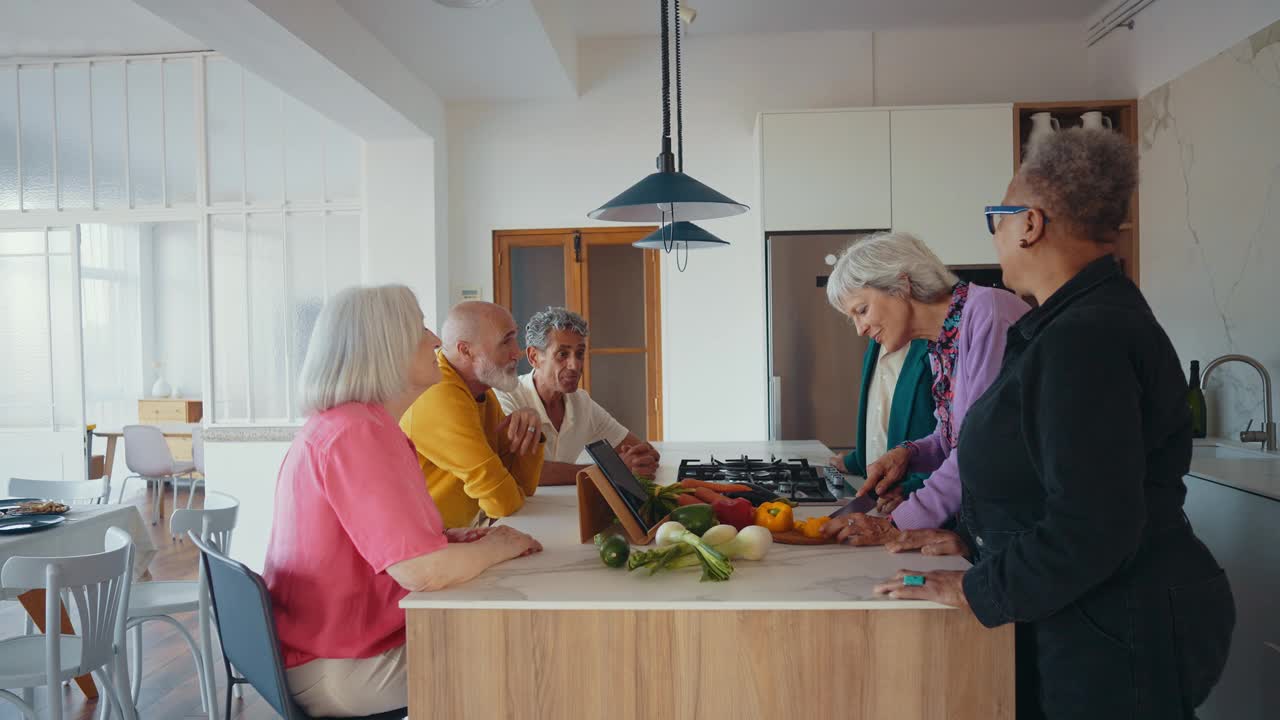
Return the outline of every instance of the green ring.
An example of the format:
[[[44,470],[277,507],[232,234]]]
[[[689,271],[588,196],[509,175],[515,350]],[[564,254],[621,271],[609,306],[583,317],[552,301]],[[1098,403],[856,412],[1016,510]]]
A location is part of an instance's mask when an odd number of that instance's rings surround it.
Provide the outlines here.
[[[904,575],[902,582],[904,586],[924,586],[926,581],[924,575]]]

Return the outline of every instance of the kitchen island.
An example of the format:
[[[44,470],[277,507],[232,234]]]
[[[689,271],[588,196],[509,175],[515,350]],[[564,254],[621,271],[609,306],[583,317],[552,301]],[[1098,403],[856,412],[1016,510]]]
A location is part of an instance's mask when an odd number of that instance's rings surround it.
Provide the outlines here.
[[[997,719],[1013,717],[1013,627],[986,630],[969,613],[919,601],[896,601],[873,595],[872,587],[904,566],[922,570],[966,568],[964,559],[889,554],[882,548],[774,545],[765,560],[737,562],[729,582],[701,583],[696,568],[654,575],[603,567],[593,545],[579,543],[575,487],[542,488],[517,515],[502,521],[541,540],[543,553],[508,562],[455,589],[409,595],[401,603],[407,614],[411,718],[432,718],[731,718],[735,720],[794,717]],[[778,456],[824,463],[831,453],[817,442],[657,444],[663,456],[659,482],[671,482],[681,459]],[[803,510],[800,515],[831,512],[829,506]]]

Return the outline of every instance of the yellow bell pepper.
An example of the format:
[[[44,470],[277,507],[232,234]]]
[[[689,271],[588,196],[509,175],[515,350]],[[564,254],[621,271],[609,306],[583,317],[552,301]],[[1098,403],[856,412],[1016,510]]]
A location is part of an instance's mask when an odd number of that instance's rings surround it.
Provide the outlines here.
[[[756,511],[754,524],[762,526],[774,533],[790,531],[794,523],[792,507],[784,502],[767,502],[761,504]]]

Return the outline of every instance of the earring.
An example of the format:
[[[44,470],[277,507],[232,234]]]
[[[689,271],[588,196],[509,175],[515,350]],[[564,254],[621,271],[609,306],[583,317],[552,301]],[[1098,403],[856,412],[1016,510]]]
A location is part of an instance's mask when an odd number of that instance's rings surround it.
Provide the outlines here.
[[[1019,241],[1019,247],[1024,248],[1028,248],[1030,245],[1025,239]]]

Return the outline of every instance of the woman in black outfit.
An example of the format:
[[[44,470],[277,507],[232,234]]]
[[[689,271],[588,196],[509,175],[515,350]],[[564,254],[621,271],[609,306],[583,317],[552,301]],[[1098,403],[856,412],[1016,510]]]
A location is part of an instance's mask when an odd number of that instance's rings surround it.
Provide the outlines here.
[[[963,490],[959,536],[938,530],[910,531],[889,549],[967,553],[975,564],[965,572],[904,573],[876,590],[900,598],[925,598],[968,609],[988,628],[1016,622],[1018,717],[1147,720],[1189,719],[1220,677],[1236,616],[1227,578],[1182,512],[1192,444],[1185,380],[1175,351],[1142,295],[1111,254],[1114,228],[1124,221],[1137,179],[1136,153],[1119,135],[1108,131],[1074,129],[1056,134],[1038,145],[1011,182],[1002,205],[986,210],[1006,285],[1040,304],[1010,329],[1001,374],[969,411],[957,447]],[[904,586],[904,574],[924,575],[924,586]]]

